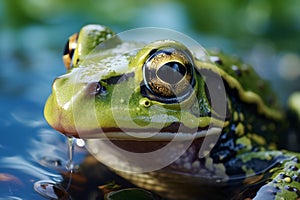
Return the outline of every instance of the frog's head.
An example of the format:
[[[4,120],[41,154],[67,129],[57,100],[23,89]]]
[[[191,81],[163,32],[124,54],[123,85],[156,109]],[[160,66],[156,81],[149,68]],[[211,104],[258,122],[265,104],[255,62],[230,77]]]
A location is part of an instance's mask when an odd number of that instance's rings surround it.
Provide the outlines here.
[[[199,69],[211,64],[195,58],[195,54],[184,45],[174,40],[159,40],[147,44],[136,42],[126,42],[119,39],[108,29],[102,26],[90,25],[82,28],[80,32],[70,37],[65,50],[64,62],[69,72],[57,78],[53,84],[53,91],[45,106],[45,118],[52,127],[66,135],[85,138],[92,137],[102,137],[104,132],[107,137],[119,139],[156,140],[170,140],[177,133],[184,138],[188,135],[199,137],[203,136],[207,131],[223,125],[222,114],[211,107],[212,103],[205,78]],[[218,84],[213,83],[215,88],[220,88]],[[212,73],[210,69],[206,73]]]

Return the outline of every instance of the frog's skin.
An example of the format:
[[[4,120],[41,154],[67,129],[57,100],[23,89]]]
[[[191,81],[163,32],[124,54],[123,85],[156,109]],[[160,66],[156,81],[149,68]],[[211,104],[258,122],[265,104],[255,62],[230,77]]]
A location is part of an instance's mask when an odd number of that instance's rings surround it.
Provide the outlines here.
[[[188,149],[178,160],[161,170],[141,174],[126,172],[117,172],[137,185],[156,192],[171,199],[283,199],[300,199],[300,154],[286,151],[276,150],[279,136],[287,134],[284,115],[269,85],[258,76],[250,66],[242,63],[237,59],[225,55],[220,52],[208,52],[212,62],[201,60],[194,56],[194,52],[178,42],[170,40],[153,41],[149,44],[122,41],[115,37],[109,48],[94,49],[98,44],[112,37],[113,31],[101,25],[89,25],[82,28],[80,32],[70,37],[63,59],[68,71],[53,82],[53,92],[47,101],[44,112],[46,120],[55,129],[66,135],[84,138],[100,137],[103,132],[106,136],[125,148],[137,152],[167,143],[177,131],[179,126],[184,127],[180,132],[181,140],[193,133],[196,138]],[[216,77],[216,73],[220,75],[224,83],[227,99],[226,114],[222,115],[211,106],[205,84]],[[214,130],[221,130],[221,134],[213,148],[205,157],[199,156],[199,150],[207,131],[214,135]],[[174,77],[177,69],[183,75],[171,80],[159,72],[162,66],[171,66],[175,70],[167,72]],[[120,129],[147,136],[152,132],[159,132],[154,136],[137,139],[124,133]],[[152,116],[157,116],[161,119],[150,123]],[[178,84],[174,92],[167,88]],[[89,120],[95,113],[98,121]],[[216,85],[214,89],[219,90],[222,85]],[[113,93],[114,89],[122,92]],[[130,120],[125,113],[130,113]],[[222,117],[226,120],[222,124]],[[126,97],[129,92],[130,98]]]

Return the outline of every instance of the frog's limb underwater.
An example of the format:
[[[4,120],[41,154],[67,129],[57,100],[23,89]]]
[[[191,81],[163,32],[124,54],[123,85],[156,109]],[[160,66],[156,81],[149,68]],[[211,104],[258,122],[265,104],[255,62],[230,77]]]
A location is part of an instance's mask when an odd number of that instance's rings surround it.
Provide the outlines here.
[[[251,67],[234,58],[215,51],[208,52],[208,56],[212,61],[198,58],[193,50],[178,42],[167,38],[147,44],[120,40],[110,29],[99,25],[89,25],[82,28],[80,32],[70,38],[65,51],[64,62],[68,70],[67,74],[59,77],[53,82],[53,91],[45,105],[45,118],[51,126],[65,135],[86,138],[97,138],[104,134],[116,145],[137,153],[142,153],[166,146],[175,135],[179,135],[178,148],[191,135],[195,138],[187,149],[177,160],[161,169],[152,172],[138,173],[116,170],[118,174],[128,179],[137,185],[158,193],[171,199],[252,199],[299,199],[299,164],[300,154],[276,150],[276,144],[286,131],[286,119],[274,93],[266,81],[262,80]],[[208,85],[212,86],[215,93],[225,91],[226,97],[220,99],[221,104],[225,102],[226,113],[221,113],[212,106],[212,94]],[[204,139],[214,138],[219,132],[220,136],[205,155],[199,155]],[[88,140],[89,147],[99,151],[100,146],[95,140]],[[107,156],[112,153],[107,149],[102,149]],[[160,155],[161,160],[168,159],[168,155]],[[221,77],[222,83],[216,82],[217,77]],[[90,120],[95,115],[97,120]],[[117,163],[124,165],[120,159]],[[108,42],[112,38],[112,43]],[[133,119],[134,123],[129,122]]]

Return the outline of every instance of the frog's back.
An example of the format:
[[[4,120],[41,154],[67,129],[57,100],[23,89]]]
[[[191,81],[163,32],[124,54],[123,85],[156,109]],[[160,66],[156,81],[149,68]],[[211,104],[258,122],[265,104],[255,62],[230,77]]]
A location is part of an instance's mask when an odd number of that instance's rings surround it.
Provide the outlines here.
[[[250,65],[245,64],[235,57],[230,56],[218,51],[209,52],[211,59],[216,65],[220,71],[225,87],[228,100],[228,119],[229,125],[223,129],[222,134],[218,142],[210,153],[210,157],[213,159],[214,163],[224,163],[227,169],[236,168],[227,175],[232,176],[240,175],[243,176],[252,170],[257,173],[264,168],[272,164],[276,159],[269,159],[264,158],[264,151],[275,149],[284,145],[284,140],[281,140],[281,136],[284,132],[285,127],[285,116],[277,98],[269,83],[261,78]],[[257,159],[248,158],[247,162],[239,159],[251,151],[261,152],[262,156]],[[255,169],[247,166],[260,166]],[[238,168],[238,162],[242,163]],[[230,160],[233,162],[226,162]],[[249,170],[243,170],[247,168]]]
[[[251,91],[257,94],[263,101],[265,105],[273,109],[281,109],[275,93],[272,89],[270,84],[265,80],[260,77],[253,68],[253,67],[243,62],[237,57],[227,55],[220,51],[215,50],[209,52],[210,56],[217,66],[223,70],[229,75],[231,76],[239,82],[245,91]]]

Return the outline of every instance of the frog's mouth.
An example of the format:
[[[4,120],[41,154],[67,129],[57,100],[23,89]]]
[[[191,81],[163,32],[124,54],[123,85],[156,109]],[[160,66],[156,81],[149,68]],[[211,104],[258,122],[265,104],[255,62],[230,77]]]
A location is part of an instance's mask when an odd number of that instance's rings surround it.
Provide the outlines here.
[[[81,130],[77,127],[76,131],[72,132],[68,132],[57,127],[54,128],[65,135],[71,137],[75,137],[85,139],[105,139],[116,140],[139,141],[165,141],[178,140],[176,141],[191,140],[205,137],[208,135],[215,135],[221,133],[222,128],[218,127],[209,127],[209,126],[201,128],[191,128],[187,127],[180,123],[173,123],[168,126],[161,129],[150,128],[146,129],[122,128],[114,128],[116,127],[108,128],[104,128],[92,130]]]

